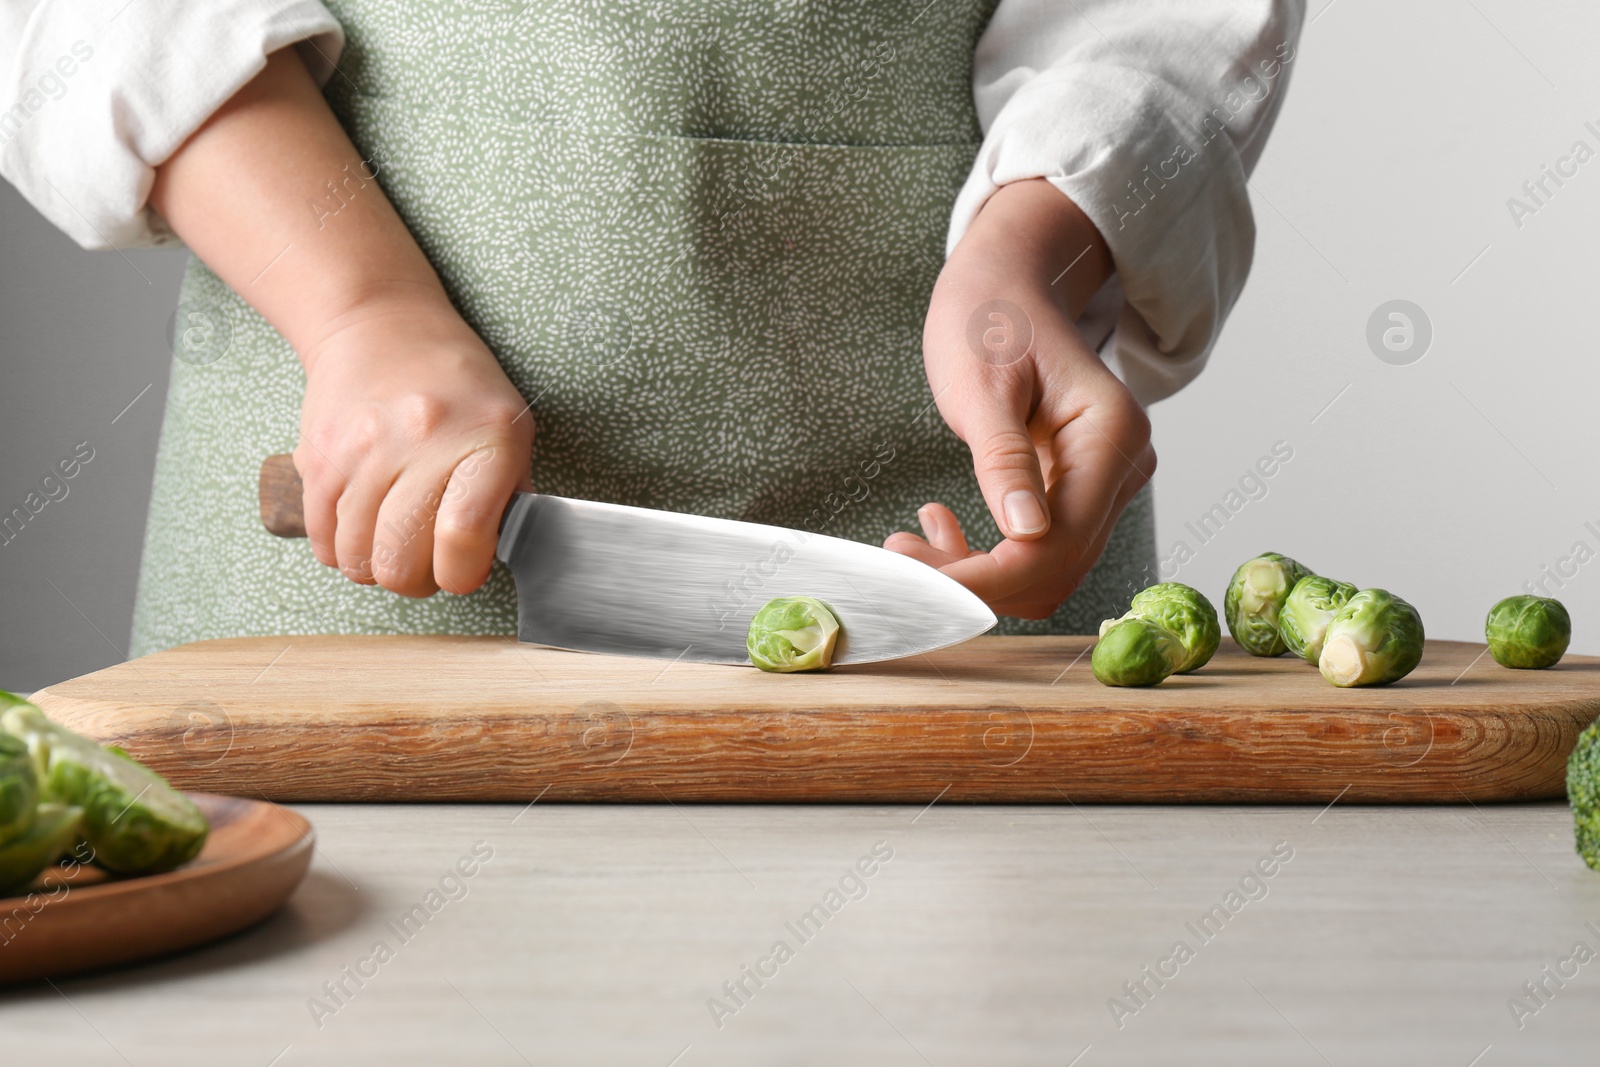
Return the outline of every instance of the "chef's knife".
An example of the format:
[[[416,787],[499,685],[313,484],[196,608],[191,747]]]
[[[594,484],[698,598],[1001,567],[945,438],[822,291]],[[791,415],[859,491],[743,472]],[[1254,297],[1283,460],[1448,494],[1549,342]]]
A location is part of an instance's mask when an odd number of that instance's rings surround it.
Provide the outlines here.
[[[518,592],[519,640],[574,650],[731,664],[749,664],[744,640],[754,612],[774,597],[806,594],[829,605],[842,625],[834,663],[864,663],[915,655],[967,640],[993,627],[997,618],[977,596],[938,570],[900,554],[859,542],[780,527],[530,493],[515,494],[502,521],[497,555],[512,571]],[[267,531],[282,537],[305,537],[301,482],[289,455],[269,457],[260,470],[260,510]]]

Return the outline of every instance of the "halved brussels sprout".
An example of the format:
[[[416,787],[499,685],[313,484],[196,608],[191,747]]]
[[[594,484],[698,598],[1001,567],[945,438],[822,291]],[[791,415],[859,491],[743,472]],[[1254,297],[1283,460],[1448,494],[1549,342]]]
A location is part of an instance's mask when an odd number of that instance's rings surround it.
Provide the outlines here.
[[[1120,618],[1103,621],[1099,629],[1102,637],[1116,624],[1128,619],[1141,618],[1151,621],[1168,630],[1178,637],[1184,648],[1184,656],[1174,673],[1190,673],[1207,663],[1219,646],[1221,628],[1215,608],[1207,598],[1196,589],[1182,583],[1168,582],[1148,587],[1134,596],[1128,612]]]
[[[1296,582],[1279,613],[1279,632],[1289,652],[1316,666],[1319,662],[1327,627],[1334,615],[1357,591],[1355,586],[1317,575],[1309,575]]]
[[[1170,630],[1145,618],[1133,617],[1115,621],[1104,630],[1091,655],[1091,665],[1095,677],[1106,686],[1147,686],[1157,684],[1173,673],[1187,656],[1182,640]]]
[[[47,802],[39,804],[30,829],[20,837],[0,847],[0,896],[8,895],[26,887],[45,869],[56,862],[81,840],[82,808]]]
[[[1486,622],[1486,637],[1491,655],[1501,666],[1520,669],[1542,669],[1553,665],[1561,659],[1569,644],[1571,635],[1571,619],[1564,606],[1557,600],[1528,595],[1517,595],[1500,600],[1489,612]]]
[[[202,849],[210,828],[202,812],[185,796],[171,787],[162,777],[123,754],[119,755],[50,721],[37,707],[10,694],[0,694],[0,706],[13,705],[0,716],[0,730],[25,741],[39,773],[41,799],[82,808],[82,835],[93,850],[95,863],[115,872],[135,874],[167,870],[192,860]]]
[[[773,599],[762,607],[752,619],[747,636],[747,650],[752,663],[762,670],[774,672],[793,672],[824,669],[830,666],[839,630],[838,621],[826,605],[812,597],[796,596]]]
[[[0,847],[26,833],[33,823],[39,798],[39,790],[37,772],[25,743],[6,734],[0,733]]]
[[[1312,573],[1293,559],[1274,552],[1268,552],[1247,561],[1235,571],[1225,593],[1224,614],[1231,634],[1240,647],[1254,655],[1268,657],[1281,655],[1288,649],[1279,631],[1280,611],[1290,592],[1298,581]]]
[[[1425,637],[1422,619],[1411,604],[1385,590],[1376,588],[1359,591],[1338,610],[1328,625],[1319,665],[1322,675],[1332,684],[1343,687],[1389,684],[1409,674],[1419,663],[1423,653]]]

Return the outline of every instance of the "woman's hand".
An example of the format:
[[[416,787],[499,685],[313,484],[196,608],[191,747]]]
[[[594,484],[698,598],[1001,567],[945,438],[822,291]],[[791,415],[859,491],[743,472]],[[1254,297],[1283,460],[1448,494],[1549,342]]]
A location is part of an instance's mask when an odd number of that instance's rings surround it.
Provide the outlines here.
[[[472,592],[484,582],[492,565],[500,518],[513,492],[528,485],[534,422],[530,411],[491,353],[440,292],[434,298],[426,289],[369,302],[341,316],[316,343],[301,353],[308,377],[301,417],[301,438],[293,458],[303,480],[306,529],[316,558],[354,580],[418,598],[442,589],[456,593]]]
[[[935,287],[925,325],[923,357],[940,415],[972,451],[979,486],[1005,540],[988,551],[970,550],[956,516],[943,503],[928,503],[918,513],[926,538],[907,533],[891,534],[884,546],[939,568],[983,598],[998,613],[1032,619],[1047,618],[1074,591],[1101,554],[1119,515],[1156,469],[1149,422],[1140,406],[1080,336],[1073,320],[1113,270],[1108,248],[1092,222],[1062,193],[1040,178],[1003,186],[985,205],[951,255]]]
[[[485,345],[453,308],[436,273],[329,107],[294,48],[283,48],[158,168],[149,202],[202,260],[279,330],[300,357],[308,377],[295,462],[303,480],[306,527],[317,558],[353,579],[417,597],[442,589],[463,594],[478,588],[490,572],[501,514],[511,494],[528,480],[534,417]]]

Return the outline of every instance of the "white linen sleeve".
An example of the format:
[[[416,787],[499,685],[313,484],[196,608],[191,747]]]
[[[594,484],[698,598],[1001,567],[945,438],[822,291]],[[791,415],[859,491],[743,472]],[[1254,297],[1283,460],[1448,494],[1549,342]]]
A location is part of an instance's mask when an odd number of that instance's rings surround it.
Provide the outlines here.
[[[1248,275],[1256,233],[1246,185],[1284,96],[1305,11],[1301,0],[1002,0],[977,47],[974,64],[974,96],[985,139],[953,211],[948,247],[952,249],[984,202],[1003,184],[1042,176],[1071,198],[1096,225],[1109,245],[1116,273],[1084,312],[1079,325],[1143,405],[1171,395],[1199,374]]]
[[[339,24],[318,0],[206,0],[178,3],[138,0],[6,0],[0,7],[0,171],[42,214],[84,248],[99,249],[181,244],[147,202],[155,171],[204,121],[265,66],[267,54],[294,43],[319,86],[328,81],[345,40]]]

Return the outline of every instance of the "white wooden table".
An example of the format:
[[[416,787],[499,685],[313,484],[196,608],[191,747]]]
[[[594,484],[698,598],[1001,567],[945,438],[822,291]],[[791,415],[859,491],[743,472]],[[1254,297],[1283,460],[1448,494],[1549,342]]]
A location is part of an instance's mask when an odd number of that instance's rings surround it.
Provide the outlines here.
[[[450,1064],[933,1064],[1443,1065],[1591,1064],[1600,1050],[1600,961],[1561,964],[1580,940],[1600,953],[1600,878],[1573,856],[1569,815],[1562,804],[1448,808],[880,807],[535,806],[303,806],[320,833],[312,875],[283,912],[254,930],[191,955],[89,978],[0,993],[0,1062],[151,1065]],[[1570,974],[1539,1004],[1522,989],[1548,966]],[[840,878],[877,847],[870,877]],[[1521,994],[1530,1008],[1517,1020],[1507,1002]],[[1137,1001],[1123,983],[1144,981]],[[744,981],[737,1000],[723,984]]]

